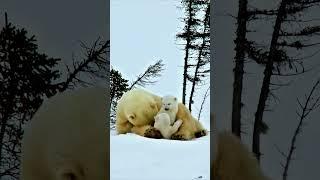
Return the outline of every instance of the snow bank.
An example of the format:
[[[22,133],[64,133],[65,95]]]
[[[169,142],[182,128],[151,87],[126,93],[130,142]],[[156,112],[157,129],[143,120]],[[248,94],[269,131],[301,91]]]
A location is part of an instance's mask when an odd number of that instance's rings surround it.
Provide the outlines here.
[[[209,135],[190,141],[181,141],[161,139],[154,139],[142,137],[134,134],[116,135],[115,131],[111,131],[110,138],[110,172],[111,180],[210,180],[210,139]]]

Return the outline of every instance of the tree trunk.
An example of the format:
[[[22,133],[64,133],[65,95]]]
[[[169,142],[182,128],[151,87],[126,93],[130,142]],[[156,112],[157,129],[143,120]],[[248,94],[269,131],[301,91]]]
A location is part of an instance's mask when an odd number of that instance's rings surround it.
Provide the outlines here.
[[[205,47],[206,43],[205,36],[203,36],[202,39],[201,46],[199,50],[199,53],[197,58],[197,62],[194,74],[195,79],[197,76],[198,76],[200,65],[202,61],[201,61],[203,50]],[[208,4],[206,11],[205,17],[203,23],[204,21],[203,28],[203,32],[202,32],[204,35],[209,24],[208,23],[210,15],[210,4]],[[195,80],[192,83],[190,95],[189,100],[189,107],[190,113],[192,110],[193,98],[195,90],[195,88],[197,81]],[[199,80],[200,82],[200,79]]]
[[[272,36],[267,63],[265,67],[264,74],[264,76],[258,103],[257,109],[255,115],[254,128],[253,133],[253,137],[252,150],[256,157],[259,162],[260,160],[260,155],[261,157],[260,148],[260,135],[263,122],[263,114],[265,109],[266,101],[268,97],[270,91],[269,87],[270,87],[271,78],[273,69],[273,64],[277,47],[277,43],[279,36],[280,31],[281,29],[281,25],[286,14],[286,11],[285,11],[288,0],[282,0],[279,8]]]
[[[3,152],[2,149],[3,151],[4,139],[5,133],[8,120],[8,115],[4,115],[2,120],[1,121],[0,137],[0,169],[3,166],[2,161],[3,155],[2,157]],[[0,176],[1,178],[1,173]]]
[[[239,7],[237,21],[238,26],[237,29],[236,34],[237,36],[235,41],[234,41],[236,45],[235,49],[236,53],[235,58],[234,78],[233,89],[232,112],[232,132],[241,139],[241,112],[242,104],[241,100],[242,94],[243,83],[244,67],[245,49],[244,45],[246,40],[247,18],[247,0],[239,0]]]
[[[190,31],[192,19],[192,5],[193,1],[191,0],[190,0],[188,6],[189,18],[187,23],[188,23],[186,31],[187,35],[186,39],[185,54],[184,63],[183,80],[183,86],[182,99],[182,103],[185,104],[186,98],[186,91],[187,81],[188,71],[189,65],[188,67],[189,53],[189,48],[191,43],[191,39],[190,35],[191,33]]]
[[[0,169],[2,166],[2,152],[4,140],[5,132],[7,124],[8,118],[9,120],[10,113],[8,112],[10,107],[10,106],[11,103],[7,104],[4,104],[2,105],[4,109],[4,113],[1,120],[0,138]],[[8,25],[7,14],[5,11],[5,22],[6,32],[8,29]],[[9,56],[8,52],[10,51],[6,50],[4,53],[5,53],[5,57],[7,60]],[[12,98],[9,98],[9,101],[11,101],[11,100],[14,96],[11,94]],[[13,92],[12,92],[11,93],[15,93]]]

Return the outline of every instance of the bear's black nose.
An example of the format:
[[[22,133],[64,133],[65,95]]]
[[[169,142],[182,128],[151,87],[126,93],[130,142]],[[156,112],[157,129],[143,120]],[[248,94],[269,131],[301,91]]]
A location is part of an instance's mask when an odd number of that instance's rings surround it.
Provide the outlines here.
[[[165,108],[166,111],[170,110],[168,109],[170,108]]]

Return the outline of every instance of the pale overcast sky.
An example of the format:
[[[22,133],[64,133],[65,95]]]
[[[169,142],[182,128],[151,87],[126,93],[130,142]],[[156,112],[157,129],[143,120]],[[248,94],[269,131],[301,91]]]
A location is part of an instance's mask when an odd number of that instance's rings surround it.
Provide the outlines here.
[[[110,22],[109,21],[109,3],[105,0],[96,0],[92,1],[82,0],[67,0],[69,1],[59,0],[52,1],[34,0],[23,1],[15,0],[0,0],[0,26],[4,26],[4,12],[7,12],[9,21],[20,28],[25,28],[28,32],[28,36],[35,35],[36,37],[40,52],[46,53],[50,57],[61,58],[63,62],[70,64],[72,61],[72,53],[78,56],[82,54],[79,41],[82,41],[90,45],[100,36],[103,40],[107,40],[110,38],[109,31]],[[59,68],[65,69],[63,64]]]
[[[150,65],[161,59],[165,65],[165,69],[155,85],[147,86],[147,89],[159,95],[163,95],[170,94],[176,96],[181,102],[182,86],[183,62],[184,55],[183,46],[180,46],[176,40],[176,34],[181,31],[184,25],[181,21],[183,15],[183,11],[177,7],[181,4],[181,0],[156,0],[152,1],[146,0],[132,1],[118,0],[114,0],[110,2],[111,10],[111,27],[110,31],[111,39],[111,53],[110,57],[112,66],[121,72],[126,79],[132,81]],[[202,87],[196,95],[193,115],[197,117],[202,100],[205,91],[209,85],[209,79],[208,84]],[[210,105],[210,95],[204,105],[204,109],[200,120],[208,130],[210,127],[209,119]]]
[[[261,150],[263,154],[262,159],[262,165],[264,172],[275,180],[281,179],[282,172],[282,168],[280,164],[284,159],[274,146],[274,144],[278,145],[282,151],[287,153],[290,141],[298,122],[295,112],[298,106],[296,98],[303,98],[305,93],[308,93],[316,80],[320,77],[319,68],[307,74],[286,79],[280,79],[280,82],[288,82],[288,80],[293,80],[291,85],[287,87],[283,87],[275,93],[281,100],[276,106],[272,106],[274,111],[265,113],[265,121],[269,125],[270,129],[267,135],[263,135],[261,141]],[[238,1],[216,1],[214,9],[214,53],[214,65],[213,70],[214,74],[213,83],[213,102],[212,106],[217,118],[217,125],[219,129],[231,129],[231,113],[232,93],[234,48],[235,28],[236,20],[229,15],[237,16]],[[291,164],[288,174],[288,179],[293,180],[311,180],[319,178],[319,168],[320,156],[318,152],[320,152],[319,129],[320,124],[319,117],[319,109],[308,117],[307,125],[303,127],[302,134],[297,138],[298,142],[296,151],[294,155],[295,160]],[[243,95],[243,101],[245,105],[242,112],[244,127],[244,131],[251,134],[253,125],[254,115],[257,105],[262,80],[263,68],[252,63],[246,63],[246,71]],[[248,1],[258,7],[264,7],[277,6],[278,0],[270,1]],[[269,21],[269,24],[264,23],[257,25],[259,31],[270,34],[268,27],[272,27],[274,21]],[[262,33],[250,36],[251,39],[271,41]],[[319,54],[308,60],[307,68],[312,64],[318,64]],[[243,135],[245,141],[251,150],[251,136]],[[318,18],[320,11],[314,12]]]

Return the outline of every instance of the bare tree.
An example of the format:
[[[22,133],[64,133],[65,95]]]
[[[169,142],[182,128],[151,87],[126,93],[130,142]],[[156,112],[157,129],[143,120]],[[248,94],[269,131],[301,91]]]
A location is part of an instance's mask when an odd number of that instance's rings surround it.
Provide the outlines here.
[[[206,91],[202,101],[198,115],[198,121],[200,121],[201,114],[203,109],[204,104],[206,100],[209,95],[210,86],[209,86]]]
[[[193,99],[195,92],[195,87],[201,83],[203,78],[207,76],[210,72],[210,70],[207,66],[210,62],[210,11],[210,3],[209,1],[206,5],[204,19],[202,23],[202,32],[198,35],[201,39],[201,43],[197,51],[198,55],[197,55],[194,73],[191,83],[191,89],[189,99],[189,106],[190,113],[192,110],[192,106],[194,102]]]
[[[68,78],[58,85],[60,86],[59,90],[60,92],[64,91],[69,88],[73,88],[77,85],[87,86],[93,84],[80,78],[82,74],[89,76],[91,78],[91,82],[96,79],[106,81],[109,68],[107,61],[107,53],[109,53],[110,41],[103,41],[99,37],[90,48],[85,43],[81,42],[81,46],[84,51],[84,55],[83,60],[80,61],[74,58],[73,59],[73,70],[71,71],[69,66],[65,65],[68,71]]]
[[[255,117],[253,135],[253,140],[252,149],[256,156],[259,161],[260,159],[260,138],[261,128],[260,128],[263,121],[263,115],[265,108],[266,102],[269,92],[269,87],[270,85],[273,68],[273,62],[276,57],[277,45],[282,23],[286,15],[286,8],[288,0],[282,0],[280,6],[278,10],[277,18],[275,24],[272,36],[269,53],[266,66],[264,72],[264,76],[260,94],[259,101],[256,112]]]
[[[184,68],[183,75],[183,80],[182,99],[182,103],[185,104],[186,98],[186,92],[187,82],[188,70],[190,66],[188,63],[189,55],[189,49],[191,46],[191,37],[190,35],[192,31],[192,28],[195,24],[194,20],[193,20],[195,15],[194,11],[192,7],[193,2],[190,0],[186,0],[182,2],[184,2],[186,7],[187,7],[186,10],[187,17],[185,21],[186,21],[185,31],[184,34],[185,34],[183,38],[185,38],[186,43],[185,46]],[[179,37],[179,35],[177,36]],[[180,36],[181,38],[181,34]]]
[[[285,164],[283,167],[283,171],[282,178],[283,180],[287,180],[288,172],[290,164],[291,163],[293,154],[296,149],[296,143],[298,135],[302,132],[302,127],[307,117],[311,112],[316,110],[320,105],[320,96],[314,96],[315,92],[319,86],[320,84],[320,80],[317,80],[315,84],[313,86],[311,90],[308,95],[306,93],[305,97],[306,97],[304,104],[301,103],[299,99],[297,99],[300,111],[296,111],[296,113],[299,119],[299,122],[294,132],[294,134],[291,140],[290,146],[288,154],[282,153],[281,153],[286,159]]]
[[[233,89],[232,112],[232,132],[240,138],[241,138],[241,110],[243,105],[242,102],[242,91],[243,85],[244,65],[244,61],[246,50],[245,46],[246,42],[247,24],[248,17],[247,6],[248,3],[247,0],[239,0],[238,10],[237,23],[236,37],[235,42],[234,40],[236,46],[235,47],[236,54],[234,58],[235,59],[234,76]]]
[[[319,4],[319,0],[308,1],[310,0],[294,1],[282,0],[277,10],[261,10],[254,8],[248,10],[248,18],[256,20],[261,18],[262,16],[275,17],[275,22],[268,50],[266,50],[255,42],[251,41],[246,41],[246,50],[249,57],[259,64],[264,65],[264,75],[257,108],[255,115],[253,135],[253,140],[252,149],[259,161],[260,159],[260,133],[266,133],[268,128],[267,124],[263,121],[263,117],[264,113],[267,109],[267,101],[270,97],[277,98],[272,91],[275,86],[279,88],[285,84],[277,84],[272,82],[272,76],[284,77],[298,75],[309,71],[304,68],[303,61],[309,57],[305,56],[298,57],[297,52],[320,44],[313,41],[320,29],[305,22],[303,15],[307,12],[306,10],[316,6]],[[305,27],[301,30],[296,30],[302,27]],[[310,37],[309,41],[306,37]]]
[[[165,70],[163,68],[164,64],[163,64],[161,59],[154,64],[149,66],[148,67],[142,74],[138,75],[136,80],[132,82],[129,88],[127,89],[129,90],[135,87],[136,86],[144,86],[153,84],[157,82],[156,80],[152,80],[153,78],[157,78],[157,77],[161,76],[161,71]]]
[[[198,33],[198,28],[202,25],[200,24],[205,25],[200,22],[205,22],[206,24],[206,21],[202,21],[197,15],[205,5],[207,5],[211,2],[208,0],[200,0],[196,1],[188,0],[182,0],[182,4],[185,10],[185,16],[184,20],[185,24],[184,31],[181,33],[177,34],[177,38],[181,39],[185,41],[185,45],[184,49],[185,53],[184,61],[183,74],[182,100],[182,104],[186,104],[186,100],[187,82],[188,80],[192,82],[195,79],[189,74],[190,68],[197,66],[191,63],[191,59],[195,57],[191,56],[194,54],[194,50],[198,50],[200,48],[196,46],[196,42],[200,36],[200,38],[210,35],[207,32],[206,34]],[[202,56],[201,52],[199,56]],[[209,9],[206,10],[209,11]],[[206,15],[209,16],[209,14]],[[205,6],[208,7],[210,6]]]

